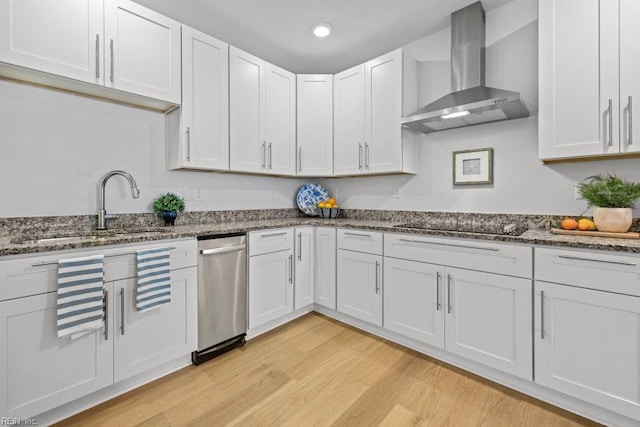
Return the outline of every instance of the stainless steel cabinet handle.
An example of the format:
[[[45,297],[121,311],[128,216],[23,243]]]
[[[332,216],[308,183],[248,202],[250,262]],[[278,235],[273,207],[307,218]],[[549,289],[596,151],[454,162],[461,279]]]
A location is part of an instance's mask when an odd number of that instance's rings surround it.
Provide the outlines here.
[[[365,151],[365,168],[369,170],[370,150],[367,142],[365,141],[364,147]]]
[[[126,253],[122,253],[110,254],[104,255],[105,258],[123,256],[136,255],[136,252],[124,252]],[[30,266],[35,267],[36,267],[52,265],[58,265],[58,261],[51,261],[49,262],[45,262],[35,263]],[[172,250],[176,249],[176,247],[170,247],[167,249]]]
[[[298,147],[298,169],[301,173],[302,171],[302,147]]]
[[[242,250],[246,248],[246,244],[242,244],[240,245],[236,245],[217,248],[208,249],[204,249],[200,251],[200,254],[203,255],[217,254],[222,253],[238,251]]]
[[[302,261],[302,234],[301,231],[298,235],[299,244],[298,259],[300,261]]]
[[[262,166],[263,169],[266,169],[267,160],[266,159],[266,141],[263,141],[261,148],[261,152]]]
[[[277,233],[261,234],[260,237],[262,238],[267,237],[271,237],[285,235],[288,233],[286,232],[279,232]]]
[[[480,250],[497,252],[501,249],[490,247],[481,247],[470,245],[461,245],[448,243],[436,242],[431,242],[418,240],[408,239],[402,239],[401,237],[400,241],[411,243],[419,243],[436,245],[452,247],[468,249]]]
[[[363,148],[361,143],[359,143],[359,155],[358,153],[359,161],[359,170],[362,170],[362,148]]]
[[[358,233],[348,232],[344,232],[345,235],[357,236],[364,237],[371,237],[371,235],[369,234]]]
[[[190,161],[191,150],[190,145],[190,127],[187,127],[186,129],[187,147],[187,161]]]
[[[292,284],[293,282],[293,255],[290,255],[289,258],[289,283]]]
[[[451,276],[449,273],[447,276],[447,303],[448,307],[447,310],[449,314],[450,314],[452,310],[451,301]]]
[[[95,51],[95,64],[96,68],[95,77],[98,78],[100,77],[100,68],[99,70],[100,64],[100,59],[99,55],[100,53],[99,34],[96,34]]]
[[[558,258],[573,260],[581,261],[585,261],[601,263],[620,265],[631,266],[636,266],[636,264],[635,263],[620,261],[603,260],[591,258],[585,258],[577,257],[566,255],[559,255]]]
[[[269,158],[269,170],[273,169],[272,168],[272,143],[270,142],[268,146]]]
[[[541,303],[540,307],[541,323],[541,339],[544,339],[545,337],[544,324],[544,291],[541,291]]]
[[[633,130],[633,121],[632,100],[632,96],[628,96],[628,145],[632,145],[633,143],[633,136],[632,138]]]
[[[379,283],[379,267],[380,265],[378,261],[376,261],[375,264],[376,269],[375,274],[375,293],[378,294],[380,290]]]
[[[441,273],[439,272],[437,272],[436,281],[436,310],[439,311],[441,307],[440,300],[440,287]]]
[[[613,100],[609,98],[608,105],[608,118],[609,130],[608,128],[609,141],[608,143],[609,147],[613,146],[613,119],[612,115],[613,111]]]
[[[109,320],[108,316],[109,310],[109,291],[105,290],[103,294],[104,296],[104,337],[105,341],[107,341],[109,336],[109,326],[108,328]]]
[[[125,307],[125,299],[124,288],[120,288],[120,301],[121,305],[120,310],[120,321],[121,323],[120,327],[121,335],[125,335],[125,312],[124,314]]]
[[[112,38],[110,41],[110,81],[113,82],[114,80],[114,42]]]

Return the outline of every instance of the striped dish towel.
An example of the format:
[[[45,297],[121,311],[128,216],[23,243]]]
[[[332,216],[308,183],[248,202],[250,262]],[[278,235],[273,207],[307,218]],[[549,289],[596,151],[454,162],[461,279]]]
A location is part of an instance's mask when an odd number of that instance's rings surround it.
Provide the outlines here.
[[[103,302],[104,284],[104,255],[59,260],[58,265],[57,316],[57,327],[58,337],[68,337],[77,338],[95,329],[101,328],[104,324]]]
[[[137,268],[138,274],[136,300],[136,309],[141,312],[153,309],[161,306],[170,303],[170,262],[169,247],[157,248],[137,251]]]

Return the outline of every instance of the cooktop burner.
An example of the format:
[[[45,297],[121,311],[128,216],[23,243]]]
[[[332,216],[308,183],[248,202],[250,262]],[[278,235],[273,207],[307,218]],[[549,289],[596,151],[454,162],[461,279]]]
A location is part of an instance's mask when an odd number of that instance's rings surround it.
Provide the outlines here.
[[[511,223],[507,224],[495,224],[487,225],[483,224],[477,225],[472,225],[456,227],[451,227],[451,224],[443,225],[420,223],[411,223],[397,224],[393,227],[402,228],[407,228],[427,230],[460,232],[484,234],[503,235],[519,236],[525,232],[528,228]]]

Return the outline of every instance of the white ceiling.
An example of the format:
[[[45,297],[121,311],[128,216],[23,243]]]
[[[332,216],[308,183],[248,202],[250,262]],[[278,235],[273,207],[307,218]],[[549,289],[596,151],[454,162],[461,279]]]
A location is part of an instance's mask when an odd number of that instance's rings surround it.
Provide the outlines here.
[[[474,2],[474,0],[218,0],[135,0],[139,3],[296,73],[335,73],[448,27],[451,12]],[[335,31],[325,39],[315,38],[311,32],[312,25],[318,22],[329,22]],[[487,11],[507,3],[513,0],[482,0],[483,5]]]

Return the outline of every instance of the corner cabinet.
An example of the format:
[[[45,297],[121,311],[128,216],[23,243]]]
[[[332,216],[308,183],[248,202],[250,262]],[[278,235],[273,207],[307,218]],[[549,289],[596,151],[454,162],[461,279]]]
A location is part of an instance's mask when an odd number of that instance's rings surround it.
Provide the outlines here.
[[[338,176],[368,174],[401,173],[416,173],[417,135],[414,131],[401,127],[400,117],[417,109],[417,62],[402,50],[398,49],[392,52],[340,73],[334,75],[334,174]]]
[[[315,281],[314,285],[315,303],[334,310],[336,309],[336,254],[337,250],[336,241],[336,229],[331,227],[315,227]]]
[[[314,304],[315,262],[315,235],[313,227],[295,228],[296,249],[295,250],[295,267],[294,308],[297,309]]]
[[[632,125],[640,120],[640,110],[632,106],[640,100],[640,84],[636,77],[640,72],[640,31],[636,23],[640,15],[640,4],[634,0],[601,1],[597,0],[550,0],[539,2],[539,157],[543,160],[553,160],[612,155],[640,152],[640,140]]]
[[[257,57],[231,46],[229,52],[229,70],[230,140],[230,171],[286,175],[295,175],[295,126],[296,86],[294,74],[268,63]]]
[[[297,75],[297,176],[333,176],[333,75]]]
[[[189,27],[182,25],[182,97],[181,108],[170,113],[167,122],[168,131],[167,144],[167,160],[169,169],[179,169],[183,168],[207,170],[229,170],[229,45]]]
[[[168,109],[167,104],[127,98],[126,94],[134,94],[176,105],[180,103],[180,24],[175,21],[128,0],[64,0],[53,3],[40,0],[1,0],[0,5],[0,64],[0,74],[16,79],[141,105],[156,109]],[[105,88],[116,89],[123,92],[105,91]],[[90,85],[77,85],[77,82],[90,83]]]

